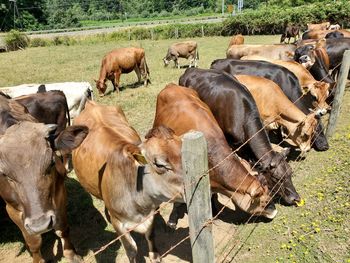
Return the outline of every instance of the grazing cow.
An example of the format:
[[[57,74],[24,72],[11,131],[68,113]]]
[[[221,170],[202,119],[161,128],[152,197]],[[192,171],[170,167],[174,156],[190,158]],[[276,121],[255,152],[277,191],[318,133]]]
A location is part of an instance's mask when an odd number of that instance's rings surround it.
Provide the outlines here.
[[[66,98],[62,91],[58,91],[52,90],[52,91],[21,96],[14,98],[14,100],[25,106],[28,110],[31,115],[36,118],[39,122],[47,124],[56,124],[57,128],[55,134],[57,135],[61,133],[66,127],[70,125],[70,120],[69,111]]]
[[[274,81],[283,91],[288,98],[292,102],[305,114],[309,114],[314,107],[315,98],[309,93],[303,95],[297,78],[292,72],[285,68],[265,61],[245,60],[223,59],[219,59],[212,62],[211,68],[224,71],[232,75],[244,74],[245,75],[251,75],[263,77]],[[325,151],[329,149],[328,141],[323,132],[323,126],[319,119],[313,140],[313,146],[316,150]]]
[[[308,31],[319,30],[327,30],[330,26],[331,25],[330,22],[322,22],[324,23],[314,24],[307,24],[307,27]]]
[[[89,134],[86,139],[73,153],[73,163],[76,174],[82,186],[91,194],[104,201],[106,209],[106,215],[112,224],[118,236],[122,234],[121,241],[131,262],[136,262],[137,246],[130,233],[131,230],[145,234],[149,248],[149,255],[152,262],[161,262],[154,243],[153,223],[154,213],[157,207],[164,201],[183,202],[183,183],[181,159],[181,141],[172,130],[163,126],[151,129],[146,136],[146,140],[142,143],[136,131],[129,125],[121,108],[112,106],[103,106],[89,101],[81,114],[74,120],[74,124],[83,124],[89,126]]]
[[[24,106],[15,101],[0,96],[0,183],[0,195],[6,203],[6,209],[10,218],[20,229],[33,258],[34,263],[44,262],[40,250],[42,240],[40,235],[53,229],[61,239],[64,256],[71,262],[80,262],[81,258],[77,255],[69,237],[69,230],[67,221],[66,200],[66,193],[64,182],[66,175],[64,167],[58,155],[64,152],[69,152],[80,144],[89,132],[85,126],[69,126],[56,137],[55,132],[56,125],[47,125],[37,122],[32,116],[28,114]]]
[[[180,85],[193,88],[197,91],[200,98],[208,105],[231,145],[236,148],[247,142],[249,148],[254,154],[259,163],[264,170],[268,171],[266,178],[270,190],[272,190],[272,195],[277,193],[289,204],[294,204],[300,198],[293,185],[291,178],[292,171],[285,159],[283,155],[273,151],[266,132],[263,128],[257,107],[252,96],[247,89],[234,78],[223,72],[214,70],[194,69],[187,69],[178,81]]]
[[[237,35],[235,35],[231,37],[228,47],[228,49],[233,45],[240,45],[244,44],[244,39],[243,35],[239,34]]]
[[[189,67],[192,67],[192,64],[194,64],[194,67],[197,67],[197,60],[199,60],[199,56],[197,44],[195,41],[184,41],[186,42],[181,42],[172,44],[168,49],[166,56],[163,58],[164,66],[168,66],[168,65],[172,59],[174,62],[175,67],[180,68],[180,66],[178,62],[178,58],[183,58],[190,59],[190,62]]]
[[[227,196],[242,210],[252,214],[264,216],[268,218],[273,218],[277,212],[272,205],[268,207],[269,202],[272,198],[269,196],[267,187],[261,184],[258,180],[252,173],[249,163],[247,168],[241,162],[239,157],[233,153],[225,138],[223,133],[208,106],[200,100],[196,91],[173,84],[169,84],[157,95],[157,104],[155,117],[153,127],[164,125],[174,130],[175,134],[180,136],[191,130],[197,130],[203,133],[207,142],[209,168],[217,167],[210,171],[210,181],[212,192],[218,192]],[[172,227],[176,227],[177,216],[172,221],[167,224]],[[263,179],[263,174],[259,176]]]
[[[95,80],[97,89],[100,96],[103,96],[107,88],[106,81],[109,80],[112,82],[113,87],[113,91],[119,92],[119,88],[120,78],[121,74],[125,73],[129,73],[135,71],[138,79],[138,83],[142,82],[141,81],[141,77],[143,78],[143,82],[145,87],[150,82],[149,75],[150,75],[148,66],[146,62],[145,53],[143,48],[130,47],[128,48],[121,48],[115,49],[105,55],[102,60],[100,71],[99,79]]]
[[[331,32],[326,34],[325,37],[326,39],[337,38],[344,38],[344,34],[341,32],[337,31],[333,31]]]
[[[340,34],[343,34],[344,37],[350,37],[350,33],[349,31],[340,29],[341,30],[319,30],[307,31],[302,35],[302,39],[304,40],[311,39],[320,39],[325,38],[326,35],[330,33],[336,32]]]
[[[228,49],[226,54],[228,58],[239,59],[244,56],[257,55],[265,57],[268,57],[272,59],[291,60],[293,59],[294,50],[296,49],[296,46],[291,44],[285,45],[287,44],[277,44],[273,45],[236,45],[232,46]]]
[[[297,42],[297,37],[299,40],[300,36],[300,27],[298,26],[292,25],[288,25],[285,29],[285,30],[281,37],[280,42],[280,43],[284,43],[287,38],[288,38],[288,45],[290,42],[290,40],[293,36],[294,40],[294,43]]]
[[[19,97],[19,96],[31,94],[39,92],[43,92],[53,90],[60,90],[64,93],[66,97],[69,110],[70,117],[74,118],[84,109],[86,101],[89,99],[93,99],[93,93],[91,85],[87,82],[63,82],[61,83],[37,84],[23,84],[18,86],[2,88],[0,90],[7,94],[13,98]]]
[[[329,109],[330,111],[330,107],[327,103],[326,100],[329,94],[330,84],[325,82],[320,81],[316,81],[309,71],[304,67],[300,64],[294,61],[273,60],[266,58],[258,56],[249,56],[245,57],[242,57],[242,59],[253,60],[267,61],[272,63],[286,68],[295,74],[298,79],[300,86],[303,89],[301,90],[304,94],[309,92],[316,98],[318,110],[321,115],[325,115]]]
[[[278,85],[274,82],[265,78],[255,76],[243,75],[235,75],[235,76],[239,82],[246,86],[254,98],[256,103],[262,120],[267,129],[275,129],[280,126],[287,130],[286,134],[289,139],[287,142],[299,148],[303,153],[309,151],[311,148],[311,140],[317,124],[317,120],[314,112],[310,113],[306,115],[291,102],[286,96]]]

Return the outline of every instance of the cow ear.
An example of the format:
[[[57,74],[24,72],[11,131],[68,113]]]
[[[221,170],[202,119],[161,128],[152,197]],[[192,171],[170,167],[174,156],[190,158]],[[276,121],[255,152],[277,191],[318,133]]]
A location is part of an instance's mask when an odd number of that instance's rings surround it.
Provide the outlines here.
[[[68,153],[75,149],[76,148],[81,144],[88,134],[88,127],[84,126],[74,125],[68,127],[63,131],[59,134],[59,135],[55,140],[55,149],[58,150],[63,153]]]
[[[284,150],[281,151],[282,156],[286,159],[289,154],[291,150],[291,148],[290,147],[286,147],[282,149]]]

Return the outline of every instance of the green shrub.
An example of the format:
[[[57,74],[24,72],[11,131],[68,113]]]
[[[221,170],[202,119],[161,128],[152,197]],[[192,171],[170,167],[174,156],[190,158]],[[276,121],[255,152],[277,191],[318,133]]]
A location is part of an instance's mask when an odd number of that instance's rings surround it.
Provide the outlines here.
[[[20,32],[16,30],[11,30],[10,32],[6,34],[5,41],[7,48],[7,50],[12,51],[20,49],[23,49],[27,47],[29,43],[29,38],[25,34]]]

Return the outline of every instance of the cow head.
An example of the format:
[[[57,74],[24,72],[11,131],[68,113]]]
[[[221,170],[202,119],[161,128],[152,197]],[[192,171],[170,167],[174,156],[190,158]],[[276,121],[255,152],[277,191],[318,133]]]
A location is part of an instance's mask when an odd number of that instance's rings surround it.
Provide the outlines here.
[[[294,60],[301,64],[306,68],[308,69],[312,67],[316,61],[315,49],[313,45],[305,45],[297,48],[294,53]]]
[[[149,176],[150,184],[146,186],[153,196],[157,196],[158,201],[167,201],[170,199],[173,201],[183,202],[183,176],[181,158],[181,147],[182,145],[180,137],[176,136],[173,130],[164,126],[160,126],[152,129],[145,136],[146,140],[142,142],[140,146],[141,152],[144,157],[147,164],[145,167],[145,176]],[[171,198],[178,196],[174,199]]]
[[[289,137],[295,144],[297,146],[298,146],[302,153],[308,152],[311,148],[311,144],[313,136],[313,133],[314,135],[317,124],[316,113],[311,113],[307,115],[306,115],[304,120],[298,123],[295,129],[296,130],[291,131]]]
[[[283,200],[285,202],[290,205],[296,205],[296,202],[300,202],[300,197],[295,188],[292,181],[292,170],[286,160],[286,156],[288,155],[288,150],[284,152],[279,153],[272,151],[264,156],[260,162],[261,164],[260,168],[262,169],[272,196],[280,196]]]
[[[40,234],[50,230],[57,222],[60,208],[65,207],[65,190],[64,185],[65,169],[60,159],[57,154],[58,152],[65,153],[69,152],[80,144],[84,140],[89,130],[84,126],[71,126],[62,131],[57,138],[53,137],[56,129],[56,125],[49,125],[24,121],[9,127],[4,134],[0,138],[0,195],[8,204],[21,213],[23,225],[26,231],[30,234]]]
[[[170,60],[167,56],[163,58],[164,66],[165,67],[167,67],[169,64],[171,60]]]
[[[96,89],[97,89],[99,94],[101,97],[105,95],[104,94],[107,88],[107,86],[105,82],[105,81],[98,80],[94,80],[96,83]]]
[[[319,81],[315,81],[310,89],[310,91],[311,95],[315,97],[317,102],[315,106],[318,115],[325,115],[331,108],[326,101],[329,95],[330,85],[330,84],[325,82]]]

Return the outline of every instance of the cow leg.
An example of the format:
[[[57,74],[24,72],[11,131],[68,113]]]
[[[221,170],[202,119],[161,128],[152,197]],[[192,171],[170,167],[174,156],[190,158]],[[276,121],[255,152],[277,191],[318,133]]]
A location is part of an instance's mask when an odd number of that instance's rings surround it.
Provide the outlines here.
[[[30,235],[25,229],[22,221],[20,212],[16,210],[11,206],[10,205],[6,205],[6,209],[10,218],[20,229],[25,240],[25,242],[33,258],[33,263],[43,263],[45,262],[43,258],[42,257],[40,250],[42,242],[42,240],[41,235]]]
[[[119,71],[115,71],[114,74],[114,82],[111,83],[113,83],[113,87],[114,87],[113,91],[117,91],[119,94],[119,88],[120,78],[121,72]]]
[[[137,64],[134,69],[138,79],[138,83],[142,82],[141,81],[141,75],[140,68]]]
[[[63,178],[61,182],[57,181],[56,188],[57,186],[55,199],[58,206],[57,223],[54,227],[56,235],[61,239],[63,252],[64,257],[68,259],[71,262],[77,263],[78,262],[83,262],[80,256],[76,254],[75,248],[71,242],[69,236],[69,229],[67,217],[67,209],[66,211],[67,201],[66,190],[64,185]]]
[[[155,234],[154,223],[152,223],[152,225],[145,234],[146,239],[148,244],[149,250],[149,256],[150,260],[152,263],[156,263],[161,262],[161,259],[157,249],[155,245],[154,238]]]
[[[117,219],[111,215],[110,219],[113,226],[117,234],[117,236],[124,234],[120,239],[129,259],[130,263],[136,263],[137,251],[137,247],[136,243],[132,237],[123,226],[123,224]]]

